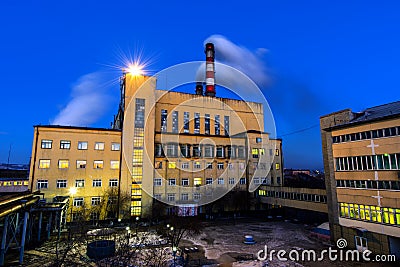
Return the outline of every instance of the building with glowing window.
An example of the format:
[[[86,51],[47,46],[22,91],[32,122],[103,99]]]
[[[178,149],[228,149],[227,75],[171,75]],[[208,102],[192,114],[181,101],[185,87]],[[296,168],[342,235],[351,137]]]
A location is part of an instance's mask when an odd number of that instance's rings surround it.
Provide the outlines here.
[[[81,210],[91,210],[85,217],[103,219],[115,217],[124,218],[132,216],[149,217],[154,213],[177,214],[183,216],[191,216],[217,212],[236,212],[261,209],[266,207],[256,201],[257,189],[259,185],[283,186],[281,140],[271,138],[264,130],[263,104],[215,96],[212,66],[207,65],[207,77],[205,85],[197,82],[194,94],[156,89],[157,79],[137,73],[125,72],[121,78],[121,97],[119,107],[111,129],[88,128],[64,126],[36,126],[33,145],[30,175],[30,190],[40,189],[48,200],[60,195],[70,196],[72,204],[72,214],[82,214]],[[161,204],[162,210],[155,210],[156,204]]]
[[[346,238],[348,246],[362,250],[369,249],[374,253],[395,254],[399,257],[400,245],[400,112],[400,101],[375,107],[369,108],[361,112],[353,112],[349,109],[337,112],[321,117],[320,121],[325,172],[331,236],[335,241],[341,238]]]

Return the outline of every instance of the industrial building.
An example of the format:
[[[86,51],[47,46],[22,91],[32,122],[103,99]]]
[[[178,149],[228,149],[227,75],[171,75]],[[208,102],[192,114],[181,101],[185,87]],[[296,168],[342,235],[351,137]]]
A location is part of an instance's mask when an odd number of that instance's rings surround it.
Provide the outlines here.
[[[329,114],[321,117],[320,122],[325,173],[331,237],[334,241],[344,237],[347,241],[349,248],[356,248],[360,250],[368,249],[377,254],[395,254],[400,257],[400,161],[400,102],[396,102],[369,108],[361,112],[354,112],[348,109]]]
[[[125,72],[121,78],[121,101],[111,129],[90,128],[67,126],[35,126],[29,179],[31,191],[40,190],[48,201],[57,196],[69,196],[72,204],[67,221],[82,215],[85,219],[96,219],[142,217],[150,217],[155,211],[155,203],[163,203],[163,213],[190,216],[209,213],[240,210],[229,201],[215,205],[218,199],[241,192],[246,196],[245,210],[256,210],[256,188],[261,184],[279,187],[283,185],[282,146],[281,140],[271,138],[264,130],[264,116],[262,104],[216,96],[215,84],[214,45],[208,42],[205,49],[206,61],[205,83],[195,83],[194,94],[157,89],[157,79],[153,77]]]

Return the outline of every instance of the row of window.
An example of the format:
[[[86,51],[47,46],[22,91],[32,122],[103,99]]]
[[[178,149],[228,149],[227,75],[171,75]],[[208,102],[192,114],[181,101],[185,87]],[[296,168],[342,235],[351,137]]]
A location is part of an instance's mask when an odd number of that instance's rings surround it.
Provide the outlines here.
[[[201,118],[200,113],[195,112],[193,120],[190,119],[190,112],[184,112],[183,121],[183,133],[190,133],[190,122],[193,121],[194,125],[194,134],[200,134],[200,120]],[[214,135],[221,135],[221,128],[224,128],[224,136],[229,136],[229,120],[230,122],[229,116],[224,116],[224,124],[225,125],[221,126],[220,121],[220,115],[215,115],[214,120]],[[172,133],[179,133],[180,130],[179,125],[179,111],[172,111]],[[160,128],[161,132],[167,132],[168,119],[168,111],[162,108],[161,113],[161,123]],[[210,114],[204,114],[204,135],[211,135],[211,119]]]
[[[374,189],[399,190],[400,190],[400,181],[385,181],[365,180],[336,180],[336,187],[353,188]]]
[[[174,201],[179,200],[176,198],[176,194],[172,193],[170,193],[165,196],[167,196],[166,200],[169,201]],[[188,201],[189,199],[189,194],[187,193],[182,193],[180,196],[180,200],[183,201]],[[195,201],[197,201],[201,199],[201,194],[199,193],[193,193],[192,195],[192,199]],[[162,200],[162,195],[160,194],[154,194],[154,198],[158,200]]]
[[[29,185],[29,182],[27,181],[0,181],[0,186],[25,186]]]
[[[373,130],[366,131],[348,134],[336,136],[333,136],[332,139],[333,143],[337,143],[353,141],[366,140],[364,139],[379,138],[386,137],[399,136],[400,134],[400,126],[396,126],[398,127],[393,127],[381,129]]]
[[[217,169],[221,170],[225,169],[225,165],[227,168],[231,170],[235,169],[235,164],[231,163],[218,162],[216,165]],[[253,169],[260,169],[265,170],[267,167],[266,163],[263,163],[253,162]],[[176,162],[168,161],[170,162],[166,162],[168,169],[174,169],[179,168],[179,167]],[[195,161],[191,164],[193,164],[193,169],[202,169],[202,162],[198,161]],[[189,162],[184,162],[180,164],[180,169],[189,169],[190,165]],[[163,162],[161,161],[156,161],[155,164],[155,169],[163,169]],[[213,162],[206,162],[204,168],[207,169],[213,169]],[[238,166],[240,170],[244,170],[246,166],[247,165],[243,162],[238,162]],[[280,169],[280,163],[275,163],[275,169],[278,170]]]
[[[76,207],[80,207],[84,205],[84,197],[75,197],[73,200],[73,206]],[[99,196],[95,196],[97,197],[91,197],[91,205],[94,206],[100,205],[101,201],[101,197]],[[107,200],[107,204],[117,204],[117,197],[115,196],[109,196]]]
[[[312,202],[326,203],[327,202],[326,195],[311,194],[305,193],[288,192],[278,191],[271,191],[261,190],[262,189],[258,190],[258,195],[260,196],[264,196],[269,197],[286,199],[303,201]]]
[[[378,223],[384,224],[395,225],[400,226],[400,209],[384,207],[369,205],[351,204],[347,203],[339,203],[340,216],[346,218],[361,220]]]
[[[40,159],[39,162],[39,169],[46,169],[50,168],[51,159]],[[70,161],[68,160],[58,160],[58,168],[61,169],[68,169],[70,166]],[[102,160],[94,160],[93,163],[93,168],[96,169],[103,169],[104,167],[104,161]],[[87,160],[77,160],[76,163],[76,168],[79,169],[86,169],[87,164]],[[119,169],[119,161],[117,160],[111,160],[110,163],[110,168],[113,169]]]
[[[46,139],[42,139],[41,142],[41,148],[44,149],[52,149],[53,145],[53,140]],[[71,141],[69,140],[60,140],[60,144],[59,148],[62,149],[68,149],[68,151],[71,147]],[[78,141],[77,145],[77,149],[80,150],[87,150],[88,148],[88,142],[86,141]],[[94,150],[104,150],[105,148],[105,143],[103,142],[95,142],[94,145]],[[111,142],[111,151],[119,151],[120,149],[120,143],[113,142],[112,144]]]
[[[37,189],[47,189],[49,186],[49,180],[41,179],[37,181]],[[56,180],[56,188],[67,188],[67,183],[68,181],[64,179],[58,179],[60,180]],[[75,180],[74,185],[77,188],[84,188],[85,186],[85,180],[83,179],[79,179]],[[92,182],[92,187],[102,187],[102,179],[93,179]],[[117,187],[118,185],[118,179],[109,179],[109,184],[107,184],[111,187]]]
[[[341,157],[335,158],[336,167],[336,171],[346,171],[369,170],[400,170],[400,153],[395,154],[389,154],[373,155],[361,156],[345,157]]]
[[[240,158],[244,159],[246,156],[246,150],[245,146],[238,146],[234,145],[230,146],[216,146],[212,145],[182,144],[171,143],[165,144],[166,145],[157,143],[155,146],[155,157],[165,157],[165,155],[169,157],[181,157],[188,158],[193,157],[197,158],[201,157],[208,158]],[[252,148],[251,154],[253,158],[259,158],[259,156],[265,155],[265,148]],[[275,155],[279,157],[279,151],[277,148],[275,151]],[[273,156],[273,150],[269,149],[270,156]]]
[[[209,178],[205,178],[205,183],[206,185],[210,185],[214,183],[215,180],[219,185],[224,185],[225,183],[225,179],[221,177],[217,179]],[[194,178],[193,181],[193,186],[201,186],[203,181],[203,178]],[[169,186],[176,186],[177,184],[177,179],[175,178],[169,178],[167,181]],[[181,186],[190,186],[190,182],[189,178],[181,178]],[[162,182],[163,178],[154,178],[154,186],[162,186]],[[235,184],[235,178],[228,178],[228,184],[233,185]],[[246,184],[246,179],[244,178],[240,178],[239,180],[239,184],[244,185]]]

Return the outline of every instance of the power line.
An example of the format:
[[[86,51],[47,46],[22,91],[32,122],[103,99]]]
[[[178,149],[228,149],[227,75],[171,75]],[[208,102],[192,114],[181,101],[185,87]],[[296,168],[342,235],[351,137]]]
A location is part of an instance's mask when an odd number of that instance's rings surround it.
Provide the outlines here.
[[[314,124],[316,125],[313,125],[309,127],[302,129],[291,132],[281,135],[279,136],[282,137],[295,134],[303,132],[314,128],[319,126],[319,124]]]

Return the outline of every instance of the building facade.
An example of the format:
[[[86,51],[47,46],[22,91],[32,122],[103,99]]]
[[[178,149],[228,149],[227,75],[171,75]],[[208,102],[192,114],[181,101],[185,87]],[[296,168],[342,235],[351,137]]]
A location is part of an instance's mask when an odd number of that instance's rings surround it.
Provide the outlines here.
[[[272,139],[264,130],[264,116],[262,104],[227,98],[215,97],[213,78],[213,47],[207,44],[207,81],[205,92],[201,83],[196,84],[195,94],[161,90],[156,89],[156,78],[127,72],[121,78],[121,96],[118,112],[110,129],[87,128],[64,126],[35,126],[30,175],[30,189],[43,191],[48,200],[60,195],[70,196],[72,202],[71,217],[80,216],[85,212],[85,217],[104,219],[113,217],[124,218],[133,216],[150,217],[154,213],[171,213],[183,216],[202,214],[214,212],[257,209],[254,201],[259,185],[283,186],[282,145],[281,139]],[[155,211],[154,207],[159,203],[164,203],[163,211]],[[239,208],[230,202],[243,202],[247,204]],[[225,202],[217,201],[224,198]]]
[[[329,215],[331,238],[335,241],[341,238],[345,238],[351,247],[363,250],[369,248],[373,253],[396,254],[399,258],[400,243],[400,109],[400,101],[384,105],[370,108],[356,114],[349,109],[329,114],[320,118],[321,131]]]

